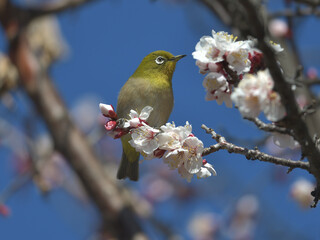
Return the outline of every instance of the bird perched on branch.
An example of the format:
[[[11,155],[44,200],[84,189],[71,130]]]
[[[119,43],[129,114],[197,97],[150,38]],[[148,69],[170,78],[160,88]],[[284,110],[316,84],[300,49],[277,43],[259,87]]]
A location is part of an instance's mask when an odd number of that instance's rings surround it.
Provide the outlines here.
[[[168,52],[159,50],[148,54],[142,61],[134,73],[121,89],[118,97],[117,108],[117,113],[119,118],[127,118],[131,109],[140,112],[146,106],[151,106],[153,109],[148,119],[148,124],[153,127],[159,127],[167,122],[173,107],[173,101],[172,78],[177,61],[186,56],[187,55],[182,55],[174,56]],[[139,177],[139,154],[128,142],[131,138],[128,133],[121,138],[123,149],[122,157],[119,169],[118,168],[117,179],[124,179],[128,177],[130,180],[137,181]]]

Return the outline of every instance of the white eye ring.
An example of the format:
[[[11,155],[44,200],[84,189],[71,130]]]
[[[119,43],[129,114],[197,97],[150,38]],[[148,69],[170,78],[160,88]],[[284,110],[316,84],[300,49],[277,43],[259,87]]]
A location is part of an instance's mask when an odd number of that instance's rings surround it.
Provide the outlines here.
[[[165,62],[165,58],[161,56],[158,56],[155,60],[156,64],[160,65],[164,63]]]

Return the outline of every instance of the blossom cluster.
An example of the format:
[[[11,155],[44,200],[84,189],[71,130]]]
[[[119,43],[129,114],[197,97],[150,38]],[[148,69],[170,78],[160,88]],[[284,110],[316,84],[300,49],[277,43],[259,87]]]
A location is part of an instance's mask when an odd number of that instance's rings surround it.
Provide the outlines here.
[[[267,119],[271,121],[275,122],[283,118],[286,114],[285,109],[280,100],[281,99],[279,94],[273,90],[274,83],[269,73],[268,68],[267,70],[260,71],[256,74],[246,74],[239,84],[234,90],[231,96],[232,100],[238,108],[243,117],[249,117],[253,118],[258,117],[261,111],[263,111]]]
[[[277,121],[284,117],[285,113],[285,109],[281,103],[280,95],[273,90],[274,83],[268,71],[265,66],[262,52],[254,47],[254,40],[237,41],[237,38],[225,32],[218,32],[212,31],[212,36],[206,36],[202,37],[195,47],[195,51],[192,55],[196,60],[196,64],[199,68],[201,74],[207,74],[203,81],[203,85],[207,91],[206,100],[216,100],[219,105],[224,102],[227,107],[232,107],[232,102],[237,106],[241,114],[245,117],[257,117],[261,111],[265,113],[267,119],[271,121]],[[280,45],[270,41],[270,44],[276,53],[283,51]]]
[[[198,178],[204,178],[212,175],[216,175],[216,172],[212,165],[202,158],[203,142],[193,135],[191,126],[187,121],[185,126],[175,126],[174,122],[165,124],[158,129],[152,127],[148,124],[147,120],[153,108],[149,106],[144,107],[139,115],[134,109],[130,111],[129,115],[130,119],[119,119],[112,105],[100,104],[99,106],[102,113],[108,120],[105,125],[105,127],[109,135],[116,139],[121,137],[126,134],[130,134],[132,139],[128,143],[147,160],[155,158],[163,158],[163,160],[172,170],[177,169],[181,176],[189,182],[195,174]]]

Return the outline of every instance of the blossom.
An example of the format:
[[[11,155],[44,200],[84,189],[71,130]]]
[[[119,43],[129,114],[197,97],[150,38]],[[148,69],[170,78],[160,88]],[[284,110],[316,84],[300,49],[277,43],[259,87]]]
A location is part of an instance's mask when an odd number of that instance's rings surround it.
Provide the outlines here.
[[[236,41],[237,37],[234,36],[222,31],[220,32],[215,32],[213,29],[212,33],[212,37],[207,36],[202,37],[195,47],[195,52],[191,53],[196,60],[196,64],[199,68],[202,74],[209,72],[219,72],[222,67],[218,64],[226,60],[230,68],[239,74],[250,71],[251,65],[249,58],[249,51],[252,47],[253,43],[251,40],[243,41]]]
[[[163,160],[167,165],[168,163],[169,168],[173,170],[178,168],[182,166],[185,158],[186,158],[187,150],[181,147],[182,148],[179,148],[169,151],[166,153],[165,152]]]
[[[139,114],[134,110],[130,110],[129,116],[131,119],[127,121],[124,127],[130,127],[135,128],[142,125],[143,122],[147,122],[146,121],[149,117],[151,112],[153,109],[152,107],[148,106],[147,106],[142,109],[140,114]]]
[[[178,168],[178,172],[182,178],[187,180],[187,182],[191,182],[191,180],[193,176],[194,175],[187,171],[187,169],[183,166],[185,165],[180,165]]]
[[[200,169],[202,165],[202,159],[201,155],[203,150],[203,143],[197,137],[191,136],[190,136],[183,141],[183,145],[179,148],[169,152],[164,155],[165,159],[165,162],[168,163],[171,169],[177,168],[182,166],[183,165],[186,170],[191,174],[196,174]]]
[[[301,178],[301,179],[296,180],[291,187],[291,195],[295,201],[296,200],[299,203],[301,207],[306,208],[310,206],[312,202],[313,198],[311,194],[314,188],[314,184],[313,184],[309,181],[305,179]]]
[[[252,47],[253,43],[254,42],[250,40],[242,41],[237,41],[237,37],[236,37],[231,34],[231,35],[224,31],[216,32],[213,30],[212,29],[212,34],[216,44],[217,48],[224,51],[225,52],[232,52],[236,51],[240,49],[244,49],[248,50]]]
[[[284,20],[280,19],[274,19],[270,21],[268,27],[270,32],[272,36],[279,38],[280,37],[285,37],[289,35],[290,34],[290,30],[288,25]]]
[[[240,48],[229,53],[226,58],[230,68],[231,69],[235,71],[239,74],[246,72],[250,72],[249,71],[251,68],[251,63],[249,59],[249,53],[247,49]]]
[[[257,73],[257,77],[260,81],[264,83],[267,88],[267,97],[261,106],[267,119],[271,121],[277,121],[281,119],[285,116],[286,112],[284,107],[281,102],[281,98],[279,94],[277,92],[273,91],[274,83],[272,78],[269,72],[269,70],[263,70],[265,71],[260,71]]]
[[[176,127],[174,123],[175,122],[171,123],[167,123],[167,124],[160,127],[162,131],[157,137],[159,142],[159,148],[165,150],[172,150],[177,149],[182,147],[183,141],[191,134],[192,128],[191,126],[187,121],[185,126],[183,128],[182,126]]]
[[[276,43],[272,41],[268,42],[270,43],[270,45],[276,53],[279,53],[283,51],[284,50],[281,46],[281,45]]]
[[[230,96],[231,93],[230,86],[225,77],[225,76],[219,73],[214,72],[210,72],[205,78],[203,82],[203,86],[205,87],[207,93],[206,96],[206,100],[210,101],[211,100],[216,100],[219,105],[220,105],[224,102],[227,107],[232,107],[232,102]]]
[[[203,144],[201,140],[200,140],[196,137],[188,137],[184,142],[182,148],[187,150],[186,158],[184,160],[184,165],[188,172],[192,174],[193,174],[197,173],[200,169],[202,165],[202,158]]]
[[[198,178],[205,178],[209,177],[213,175],[215,176],[217,175],[215,170],[212,165],[206,162],[206,160],[203,160],[203,164],[197,173],[193,174],[188,171],[185,167],[184,164],[182,164],[178,167],[178,171],[182,178],[186,179],[190,183],[192,178],[195,174],[197,177]]]
[[[159,146],[158,140],[156,136],[160,131],[157,129],[153,128],[148,125],[144,123],[141,124],[143,125],[139,127],[132,130],[131,129],[131,134],[132,140],[129,141],[129,142],[133,148],[134,147],[137,151],[142,152],[146,154],[152,154]]]
[[[211,164],[210,164],[205,160],[203,160],[203,165],[200,169],[198,173],[196,174],[198,178],[203,178],[210,177],[212,175],[216,176],[217,174],[215,170]]]
[[[267,95],[267,90],[265,82],[261,81],[253,75],[247,73],[240,82],[238,86],[231,95],[232,100],[238,108],[243,117],[249,117],[253,118],[258,116],[261,110],[261,106],[262,102],[266,99]]]
[[[220,216],[219,216],[214,213],[208,212],[206,211],[202,213],[198,213],[192,217],[188,225],[188,229],[191,236],[191,239],[206,240],[211,239],[218,239],[223,226],[220,220]]]
[[[258,116],[262,110],[265,114],[267,119],[271,121],[277,121],[285,116],[285,109],[281,102],[280,96],[277,92],[273,91],[273,86],[274,84],[268,70],[260,71],[256,74],[258,75],[246,74],[240,82],[238,86],[231,95],[232,100],[238,108],[243,117],[249,117],[253,118]]]
[[[212,37],[208,36],[203,36],[197,44],[195,48],[195,52],[192,53],[193,57],[203,63],[210,63],[210,62],[214,63],[224,61],[223,56],[225,52],[223,51],[222,47],[218,47],[217,44],[216,39]]]
[[[266,101],[262,107],[265,115],[268,120],[275,122],[283,118],[285,115],[286,114],[285,107],[282,105],[280,96],[277,92],[273,91],[271,91],[270,93],[269,91],[268,97]]]

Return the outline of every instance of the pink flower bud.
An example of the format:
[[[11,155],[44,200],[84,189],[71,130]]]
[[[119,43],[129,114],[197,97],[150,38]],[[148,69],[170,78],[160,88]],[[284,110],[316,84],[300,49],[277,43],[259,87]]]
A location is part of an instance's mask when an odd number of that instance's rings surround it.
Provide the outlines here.
[[[102,114],[106,117],[113,119],[117,119],[117,115],[115,111],[114,110],[113,106],[111,105],[104,104],[100,103],[99,106]]]
[[[117,122],[115,121],[108,121],[105,125],[106,130],[109,131],[113,130],[117,125]]]

